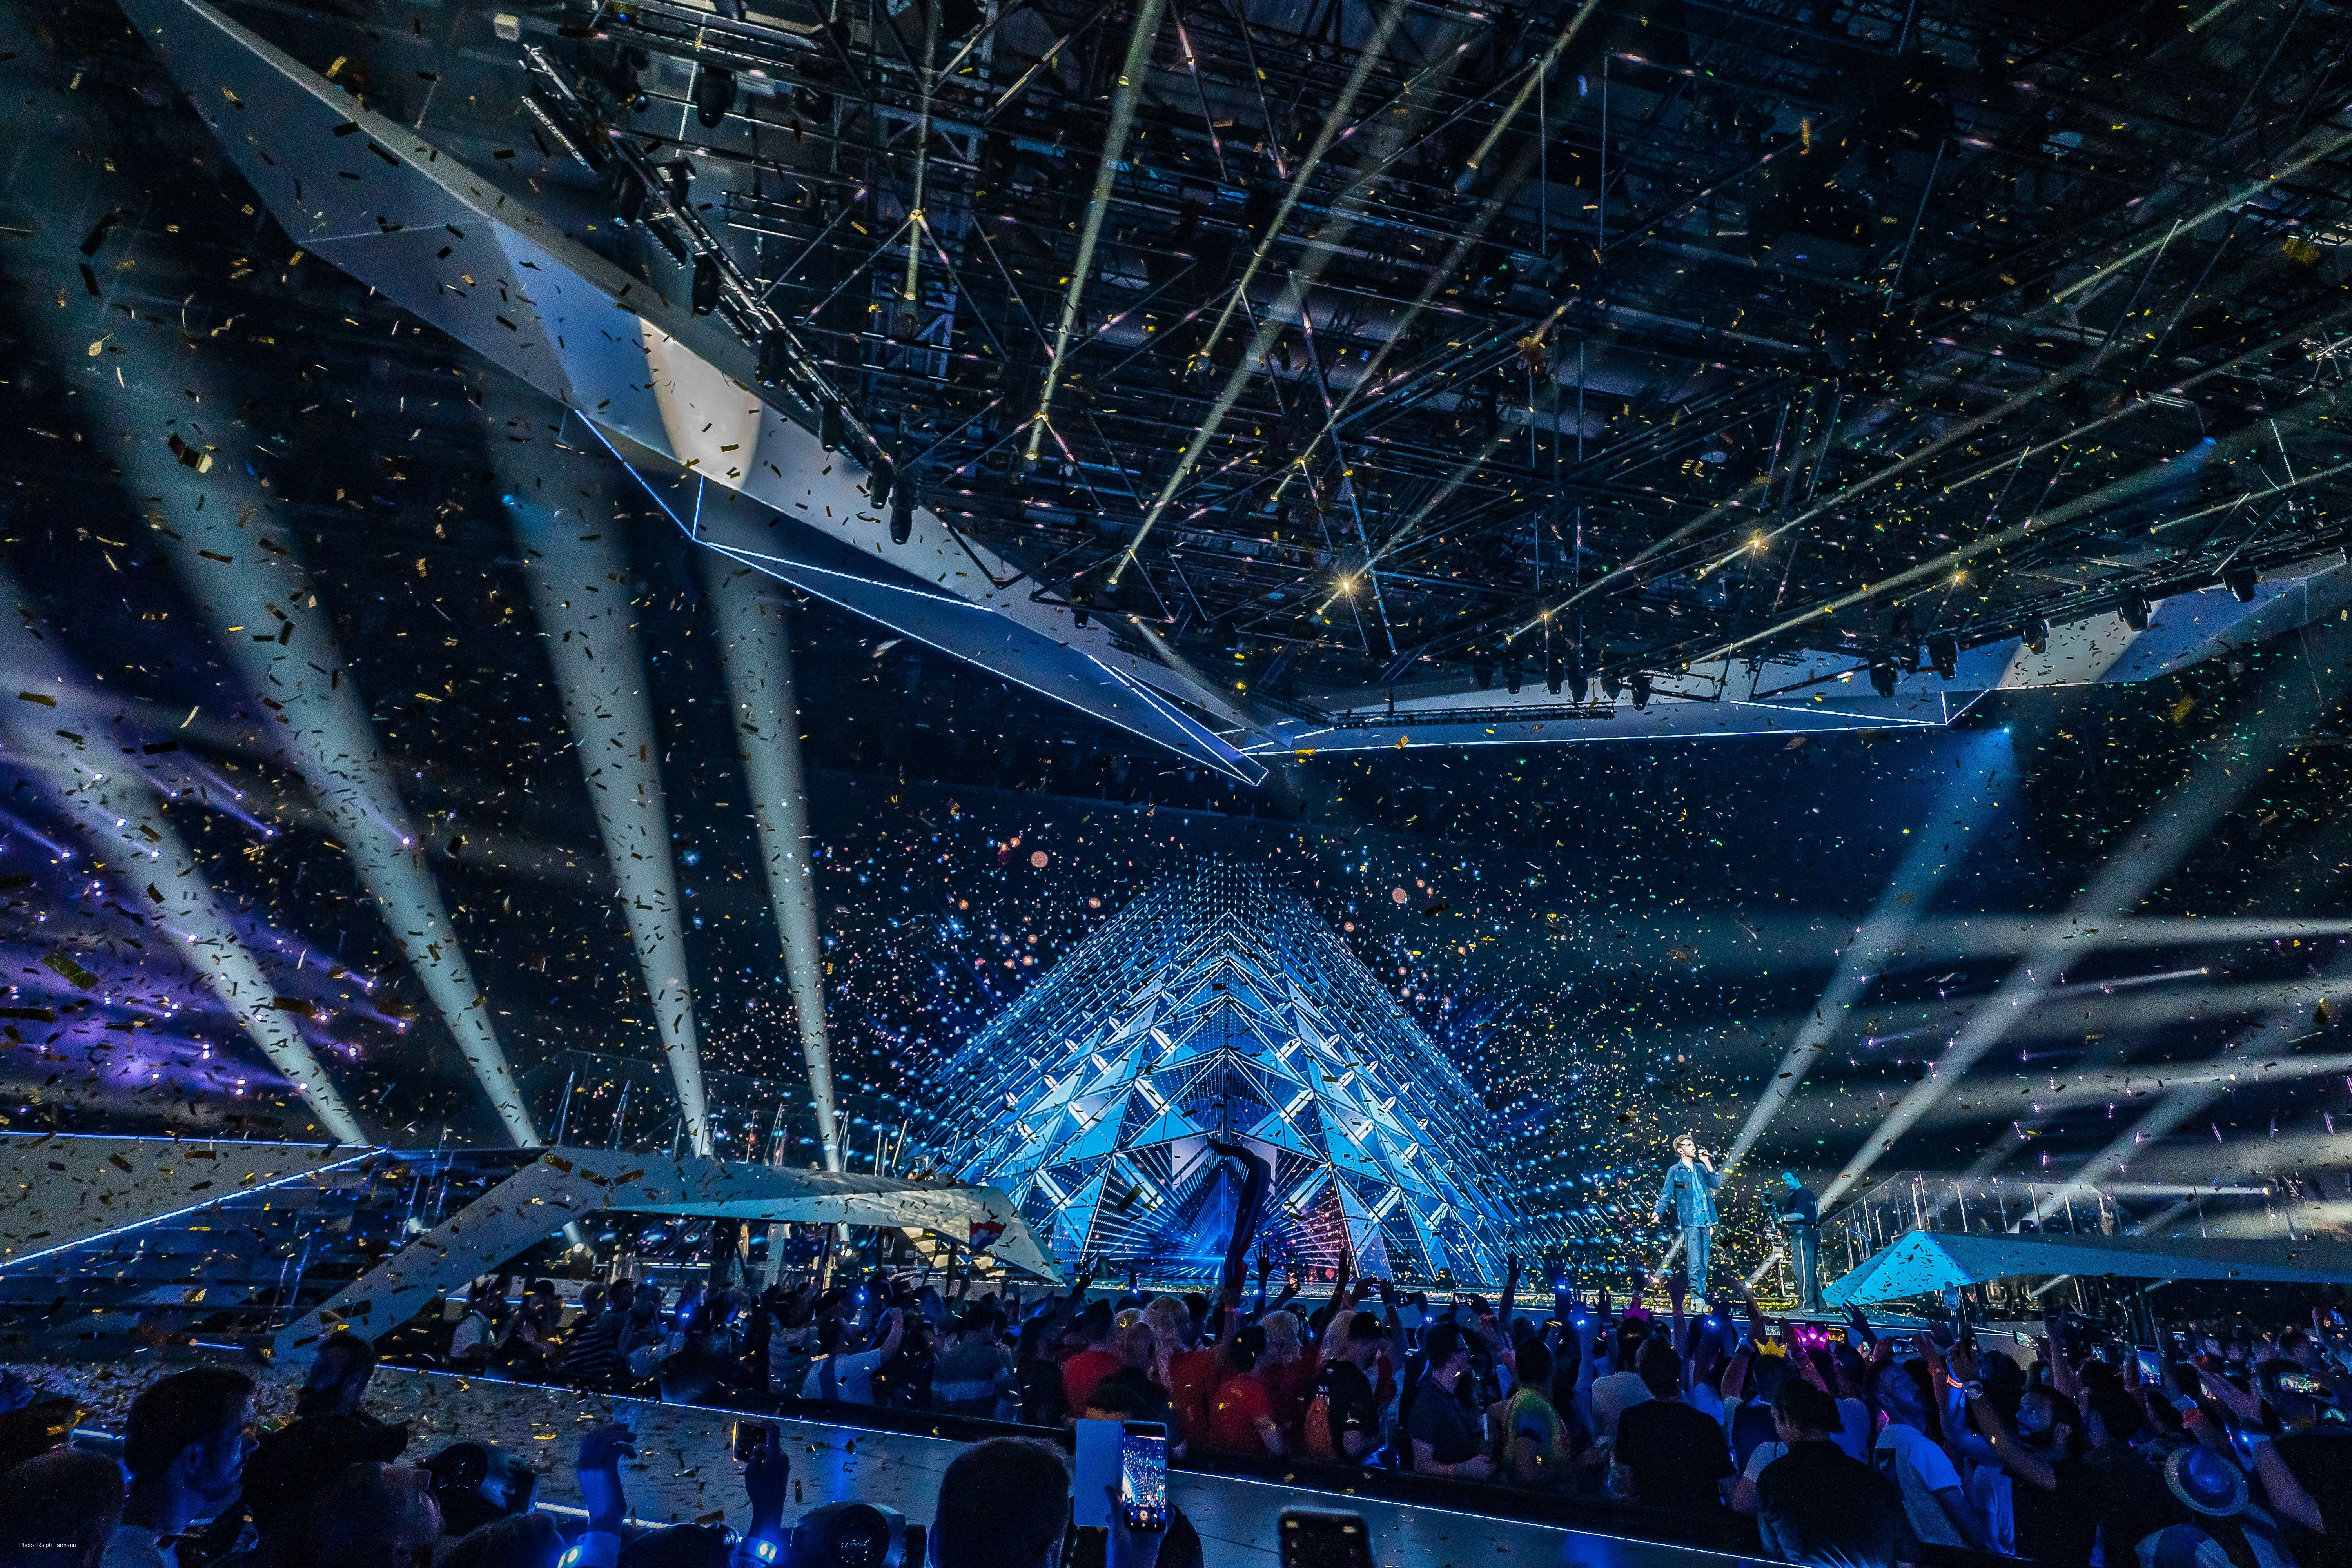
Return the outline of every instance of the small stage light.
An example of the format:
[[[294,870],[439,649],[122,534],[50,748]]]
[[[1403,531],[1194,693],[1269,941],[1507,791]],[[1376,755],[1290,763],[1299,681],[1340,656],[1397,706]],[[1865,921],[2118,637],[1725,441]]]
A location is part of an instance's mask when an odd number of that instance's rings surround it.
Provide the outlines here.
[[[694,99],[698,123],[705,129],[717,129],[733,107],[736,98],[736,79],[731,71],[705,67],[699,73],[695,85]]]

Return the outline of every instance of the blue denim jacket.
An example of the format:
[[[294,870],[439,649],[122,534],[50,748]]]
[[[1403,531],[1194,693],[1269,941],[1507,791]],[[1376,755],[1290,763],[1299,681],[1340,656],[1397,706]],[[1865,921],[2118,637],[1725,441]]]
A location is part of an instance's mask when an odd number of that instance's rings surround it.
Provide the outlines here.
[[[1668,1167],[1654,1212],[1654,1217],[1662,1217],[1671,1207],[1680,1226],[1713,1226],[1718,1220],[1712,1194],[1722,1185],[1722,1174],[1694,1163],[1686,1167],[1678,1160]]]

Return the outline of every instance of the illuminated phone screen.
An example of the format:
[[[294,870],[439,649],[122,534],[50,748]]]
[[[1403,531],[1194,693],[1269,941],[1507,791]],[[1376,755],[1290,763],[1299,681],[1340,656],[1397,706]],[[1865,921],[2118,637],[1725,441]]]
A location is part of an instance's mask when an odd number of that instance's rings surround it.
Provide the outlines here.
[[[1166,1427],[1157,1423],[1128,1423],[1123,1429],[1120,1454],[1120,1503],[1127,1526],[1131,1530],[1160,1531],[1167,1527]]]

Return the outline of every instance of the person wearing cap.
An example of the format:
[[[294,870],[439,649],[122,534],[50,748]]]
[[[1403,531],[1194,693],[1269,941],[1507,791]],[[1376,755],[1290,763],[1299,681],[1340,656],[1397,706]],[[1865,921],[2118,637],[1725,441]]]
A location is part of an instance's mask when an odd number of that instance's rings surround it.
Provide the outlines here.
[[[2286,1432],[2275,1437],[2263,1419],[2263,1401],[2222,1376],[2208,1358],[2179,1370],[2182,1381],[2192,1374],[2207,1398],[2236,1425],[2224,1435],[2211,1430],[2208,1412],[2184,1387],[2167,1397],[2189,1432],[2210,1446],[2230,1442],[2259,1482],[2263,1504],[2282,1521],[2304,1568],[2342,1568],[2352,1560],[2352,1437],[2324,1427],[2298,1430],[2297,1418],[2311,1413],[2295,1404],[2297,1390],[2268,1381],[2265,1389]]]
[[[1406,1423],[1416,1472],[1478,1480],[1493,1478],[1495,1462],[1484,1452],[1477,1411],[1464,1403],[1465,1384],[1476,1347],[1475,1337],[1449,1321],[1432,1327],[1423,1343],[1428,1363]]]
[[[2297,1562],[2274,1515],[2254,1500],[2245,1473],[2231,1460],[2201,1445],[2175,1450],[2165,1461],[2163,1475],[2170,1497],[2187,1512],[2188,1518],[2147,1535],[2137,1543],[2139,1561],[2148,1568],[2293,1568]]]
[[[1321,1362],[1307,1417],[1309,1452],[1318,1449],[1318,1431],[1327,1434],[1330,1456],[1361,1463],[1381,1447],[1381,1424],[1372,1370],[1391,1340],[1379,1315],[1367,1310],[1346,1314],[1345,1325],[1336,1317],[1326,1331]]]

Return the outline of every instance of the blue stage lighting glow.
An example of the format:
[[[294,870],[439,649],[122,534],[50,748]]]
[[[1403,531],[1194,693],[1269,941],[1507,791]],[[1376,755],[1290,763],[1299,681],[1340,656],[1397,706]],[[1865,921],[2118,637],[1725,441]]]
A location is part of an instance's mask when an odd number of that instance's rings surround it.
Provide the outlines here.
[[[1213,1277],[1230,1233],[1244,1173],[1208,1146],[1212,1138],[1239,1142],[1275,1165],[1258,1234],[1291,1263],[1328,1268],[1347,1253],[1365,1271],[1414,1280],[1499,1281],[1517,1219],[1488,1152],[1497,1142],[1476,1097],[1452,1063],[1304,903],[1246,869],[1212,863],[1152,889],[1100,928],[963,1047],[952,1068],[953,1100],[971,1109],[948,1141],[956,1179],[1000,1185],[1066,1263],[1094,1256],[1136,1262],[1160,1279]]]

